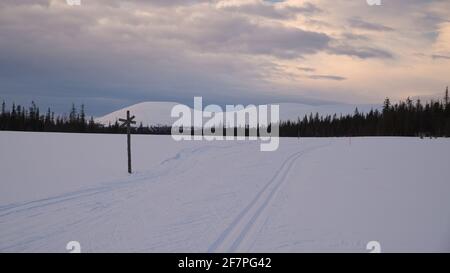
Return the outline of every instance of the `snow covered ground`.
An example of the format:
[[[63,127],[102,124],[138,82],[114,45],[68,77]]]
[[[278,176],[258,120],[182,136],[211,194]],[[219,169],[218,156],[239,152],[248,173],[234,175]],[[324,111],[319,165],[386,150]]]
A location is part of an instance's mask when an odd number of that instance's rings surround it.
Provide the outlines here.
[[[450,182],[448,172],[450,157],[450,139],[392,138],[362,138],[282,139],[277,152],[259,152],[259,142],[219,141],[215,142],[197,141],[174,142],[170,136],[132,136],[134,175],[126,174],[126,144],[124,135],[107,135],[0,132],[0,252],[66,252],[66,243],[74,240],[80,242],[82,252],[262,252],[368,252],[365,245],[370,241],[379,241],[383,252],[450,251]]]

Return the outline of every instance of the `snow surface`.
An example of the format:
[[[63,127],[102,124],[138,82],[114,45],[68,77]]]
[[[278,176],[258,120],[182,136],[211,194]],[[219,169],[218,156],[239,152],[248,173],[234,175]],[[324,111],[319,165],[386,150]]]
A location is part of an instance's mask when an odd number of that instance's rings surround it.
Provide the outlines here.
[[[96,121],[105,125],[113,124],[120,118],[126,117],[126,111],[129,110],[131,114],[136,116],[136,119],[138,126],[141,121],[144,126],[151,125],[172,125],[177,118],[171,118],[171,110],[178,103],[170,102],[142,102],[113,112],[102,117],[97,118]],[[296,121],[300,116],[301,120],[306,115],[318,113],[322,116],[336,114],[339,116],[340,114],[345,115],[354,113],[356,106],[360,112],[368,112],[372,109],[380,109],[380,105],[373,105],[365,104],[361,105],[345,104],[310,105],[295,103],[277,103],[280,107],[280,120],[285,121],[289,120]],[[203,105],[204,109],[207,105]]]
[[[134,174],[126,174],[126,137],[121,135],[0,132],[0,252],[67,252],[65,248],[69,241],[80,241],[82,252],[321,252],[368,252],[365,245],[370,241],[379,241],[383,252],[414,251],[449,252],[450,248],[450,185],[448,177],[448,163],[450,159],[450,141],[445,139],[391,138],[341,138],[281,139],[279,151],[273,152],[260,152],[258,141],[192,141],[176,142],[169,136],[132,136]]]

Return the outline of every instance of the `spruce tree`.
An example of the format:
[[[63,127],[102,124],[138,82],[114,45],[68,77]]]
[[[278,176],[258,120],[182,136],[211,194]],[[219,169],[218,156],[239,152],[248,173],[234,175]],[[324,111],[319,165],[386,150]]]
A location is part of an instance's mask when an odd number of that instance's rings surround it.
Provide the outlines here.
[[[6,112],[6,105],[4,100],[3,99],[1,112],[2,116],[4,116]]]
[[[44,128],[48,130],[49,128],[50,130],[51,120],[51,111],[49,107],[48,109],[45,117],[44,124]]]
[[[446,109],[449,103],[449,98],[448,89],[448,85],[446,88],[444,100],[445,104],[445,107]]]
[[[391,105],[390,100],[389,98],[386,98],[383,105],[383,112],[385,112],[389,111]]]
[[[79,126],[79,130],[82,132],[84,132],[86,128],[86,122],[85,115],[84,104],[82,104],[81,107],[80,113]]]
[[[76,110],[75,105],[76,104],[72,103],[71,112],[70,110],[69,119],[70,123],[72,123],[73,124],[76,120]]]
[[[88,127],[90,132],[93,132],[95,128],[95,122],[93,116],[91,116],[89,122]]]

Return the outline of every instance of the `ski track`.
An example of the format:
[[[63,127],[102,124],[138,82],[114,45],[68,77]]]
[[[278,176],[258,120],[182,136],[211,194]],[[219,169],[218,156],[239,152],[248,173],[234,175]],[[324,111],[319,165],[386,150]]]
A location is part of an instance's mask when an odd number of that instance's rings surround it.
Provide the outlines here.
[[[84,189],[46,198],[31,201],[0,206],[0,224],[8,224],[1,230],[2,242],[0,251],[27,250],[32,244],[32,248],[38,248],[46,245],[46,241],[51,237],[60,236],[69,231],[64,227],[70,226],[74,229],[81,230],[85,228],[85,224],[98,222],[109,219],[117,205],[122,204],[141,192],[142,188],[137,186],[142,184],[136,182],[151,183],[157,183],[157,178],[164,176],[173,171],[184,172],[181,164],[192,164],[186,161],[193,155],[206,152],[212,149],[228,149],[246,144],[243,143],[239,145],[219,146],[210,145],[185,149],[181,150],[173,156],[160,162],[160,168],[153,172],[147,172],[130,175],[127,179],[116,179],[108,182],[104,182],[101,186]],[[327,144],[304,149],[292,154],[285,159],[273,176],[256,195],[252,200],[234,219],[212,244],[208,248],[207,252],[232,252],[239,251],[246,241],[252,237],[252,230],[258,227],[257,223],[261,216],[288,175],[296,160],[305,154],[328,145]],[[35,217],[43,214],[53,214],[55,220],[51,222],[41,222],[25,225],[15,226],[14,223],[28,222],[24,219]],[[33,232],[23,237],[28,232],[37,229],[44,231],[37,235]],[[71,211],[75,212],[70,218],[61,217]],[[82,213],[88,208],[92,213]]]
[[[329,145],[329,144],[307,148],[301,151],[296,152],[290,155],[281,165],[274,175],[256,195],[252,201],[237,215],[231,223],[208,248],[207,252],[234,252],[238,251],[242,244],[248,239],[250,232],[264,210],[268,205],[279,188],[285,180],[296,160],[305,154]]]
[[[168,173],[167,168],[173,168],[172,165],[165,169],[158,171],[155,173],[148,172],[141,174],[134,174],[129,176],[131,177],[124,179],[115,179],[111,181],[102,183],[103,185],[101,186],[84,189],[50,197],[36,200],[18,203],[14,203],[0,206],[0,218],[11,214],[34,209],[77,199],[108,192],[129,186],[132,183],[151,180],[165,175]],[[226,146],[219,146],[209,145],[193,148],[183,149],[174,156],[161,161],[160,165],[170,165],[167,163],[180,163],[181,160],[186,160],[192,155],[201,152],[205,152],[212,149],[227,149],[233,147],[232,145]]]
[[[141,188],[136,187],[142,183],[157,183],[157,178],[167,175],[175,169],[180,169],[180,165],[194,154],[204,153],[212,149],[228,149],[236,146],[231,145],[225,146],[208,145],[206,146],[183,149],[174,156],[161,161],[160,168],[153,172],[148,172],[133,174],[126,178],[117,179],[107,182],[103,182],[101,186],[78,190],[46,198],[18,203],[14,203],[0,206],[0,224],[9,224],[9,226],[4,226],[0,232],[2,239],[0,247],[0,251],[19,250],[26,250],[28,245],[41,241],[45,242],[50,237],[59,235],[68,231],[63,227],[68,225],[82,229],[83,223],[91,223],[107,217],[113,210],[112,205],[123,202],[141,192]],[[21,225],[20,227],[11,225],[12,222],[21,222],[23,219],[30,218],[44,214],[52,214],[57,215],[63,211],[72,209],[76,210],[82,208],[94,206],[91,210],[96,211],[96,200],[107,200],[107,204],[102,205],[106,210],[97,213],[87,214],[71,215],[75,220],[69,220],[65,217],[53,217],[58,220],[48,223],[42,223],[39,225]],[[22,238],[19,234],[35,228],[45,231],[39,235],[31,235]]]

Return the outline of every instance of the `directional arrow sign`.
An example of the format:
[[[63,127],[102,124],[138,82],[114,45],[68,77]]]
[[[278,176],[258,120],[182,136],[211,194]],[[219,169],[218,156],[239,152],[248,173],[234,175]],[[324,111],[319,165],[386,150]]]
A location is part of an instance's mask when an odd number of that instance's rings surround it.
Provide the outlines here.
[[[119,119],[119,121],[123,123],[121,126],[121,127],[125,127],[126,125],[127,131],[127,146],[128,164],[128,173],[132,174],[131,161],[131,124],[137,124],[135,123],[137,122],[132,120],[136,117],[134,116],[130,117],[130,111],[127,111],[127,115],[126,119]]]

